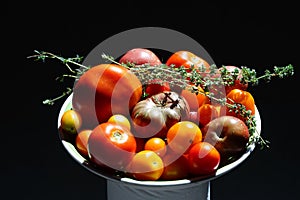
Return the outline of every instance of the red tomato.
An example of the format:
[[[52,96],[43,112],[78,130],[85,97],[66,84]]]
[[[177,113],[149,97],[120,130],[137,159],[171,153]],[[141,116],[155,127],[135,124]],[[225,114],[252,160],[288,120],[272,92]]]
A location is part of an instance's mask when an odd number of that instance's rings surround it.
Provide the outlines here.
[[[89,137],[88,142],[88,150],[90,158],[93,162],[101,166],[106,166],[118,170],[122,171],[126,168],[133,157],[135,155],[137,146],[135,138],[131,132],[126,128],[117,124],[107,122],[99,125],[93,130]]]
[[[164,166],[164,170],[160,178],[160,179],[165,180],[177,180],[185,178],[188,176],[188,167],[187,163],[188,163],[187,157],[183,155],[167,154],[167,155],[163,157]]]
[[[220,67],[219,70],[221,73],[222,74],[231,73],[234,77],[236,73],[236,80],[235,80],[233,85],[225,85],[225,89],[227,95],[231,90],[236,89],[247,90],[248,86],[248,85],[246,82],[245,84],[241,83],[242,73],[240,68],[236,66],[222,66],[224,67]]]
[[[194,175],[207,175],[212,173],[216,171],[220,163],[220,155],[216,148],[212,145],[210,143],[204,142],[200,142],[192,146],[188,153],[188,161],[189,173],[193,174]]]
[[[227,102],[230,104],[237,103],[241,104],[245,106],[246,110],[250,110],[252,115],[256,114],[255,113],[255,102],[253,97],[250,92],[238,89],[232,89],[227,95]],[[237,114],[234,112],[230,112],[230,108],[227,108],[227,115],[238,117],[238,118],[243,119],[243,117],[238,114]]]
[[[170,86],[168,82],[164,82],[160,80],[150,80],[150,81],[145,87],[145,92],[147,95],[147,97],[151,97],[153,95],[163,92],[167,91],[171,91]]]
[[[193,66],[196,68],[202,67],[203,66],[207,69],[210,65],[203,59],[195,55],[194,53],[187,51],[181,50],[183,51],[178,51],[171,55],[168,59],[166,63],[167,66],[173,65],[176,67],[184,66],[185,68],[190,69],[192,65]]]
[[[119,60],[120,63],[132,63],[138,65],[146,64],[153,65],[153,66],[162,64],[160,60],[151,50],[142,48],[135,48],[126,52]]]
[[[203,127],[207,124],[212,120],[218,117],[218,110],[216,106],[209,104],[203,104],[198,110],[199,121],[199,125],[202,127]]]
[[[142,94],[142,85],[139,79],[129,70],[122,66],[111,64],[101,64],[91,68],[83,74],[75,84],[73,91],[72,105],[74,110],[78,111],[82,118],[83,128],[92,129],[100,123],[106,122],[114,114],[122,114],[126,116],[130,116],[129,112],[141,98]]]

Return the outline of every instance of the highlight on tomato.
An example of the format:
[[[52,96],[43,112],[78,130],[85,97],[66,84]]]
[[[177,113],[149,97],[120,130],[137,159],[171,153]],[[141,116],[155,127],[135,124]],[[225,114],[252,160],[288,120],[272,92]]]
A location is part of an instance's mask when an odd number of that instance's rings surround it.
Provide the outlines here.
[[[112,123],[106,122],[95,127],[89,137],[88,142],[88,151],[91,161],[101,166],[107,167],[118,170],[122,171],[126,170],[127,167],[136,152],[137,144],[134,135],[126,128],[120,125]]]
[[[187,153],[193,144],[197,143],[201,141],[202,141],[202,133],[198,125],[190,121],[181,121],[175,124],[168,130],[166,138],[167,138],[167,142],[168,148],[169,148],[174,152],[181,155]]]
[[[186,50],[182,50],[174,53],[170,56],[166,62],[166,65],[171,66],[169,65],[173,65],[175,67],[180,67],[182,66],[186,68],[186,69],[190,69],[193,67],[197,69],[198,68],[203,68],[201,67],[208,68],[210,65],[207,61],[203,59],[191,52]]]
[[[246,110],[249,111],[251,111],[251,115],[255,115],[255,103],[254,98],[250,92],[238,89],[233,89],[228,93],[226,97],[227,99],[227,103],[230,104],[235,104],[235,103],[239,104],[244,105]],[[244,120],[244,117],[240,115],[240,114],[233,111],[232,110],[230,107],[227,107],[227,115],[237,117],[243,120]]]
[[[193,175],[206,175],[213,174],[217,169],[220,163],[221,157],[220,158],[220,153],[218,151],[214,146],[207,142],[198,142],[192,146],[188,152],[187,157],[188,155],[188,161],[189,173]]]
[[[163,161],[160,156],[157,155],[154,151],[148,150],[143,150],[135,154],[130,163],[128,169],[129,173],[136,179],[138,180],[149,181],[155,181],[159,179],[163,173],[164,167]]]
[[[84,73],[75,84],[73,91],[72,105],[74,110],[78,112],[82,116],[84,128],[91,129],[98,125],[98,124],[106,122],[113,114],[122,114],[126,116],[130,116],[130,111],[140,99],[142,95],[142,85],[138,77],[125,67],[114,64],[100,64],[91,68]]]

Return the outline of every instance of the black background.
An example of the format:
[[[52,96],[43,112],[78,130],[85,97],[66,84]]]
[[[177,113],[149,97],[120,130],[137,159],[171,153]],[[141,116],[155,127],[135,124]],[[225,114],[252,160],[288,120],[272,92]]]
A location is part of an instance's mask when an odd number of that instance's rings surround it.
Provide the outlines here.
[[[141,5],[132,1],[124,1],[120,3],[101,3],[97,4],[77,3],[64,4],[52,2],[19,4],[15,3],[4,3],[1,14],[2,51],[1,56],[1,106],[1,184],[1,196],[6,196],[10,199],[105,199],[105,180],[89,172],[72,159],[64,149],[58,137],[57,126],[58,113],[63,101],[59,101],[52,107],[41,104],[43,100],[57,95],[64,91],[65,85],[56,82],[55,78],[65,72],[65,68],[56,61],[36,62],[25,57],[32,55],[34,50],[44,50],[68,57],[77,55],[85,56],[102,41],[120,32],[134,28],[151,26],[170,28],[185,34],[199,42],[207,51],[218,65],[231,65],[252,67],[260,72],[275,65],[282,66],[293,64],[295,68],[295,76],[285,79],[274,79],[271,83],[259,85],[249,89],[253,92],[262,120],[262,136],[271,142],[269,149],[263,150],[256,148],[247,160],[231,172],[211,182],[211,200],[284,199],[299,199],[299,149],[298,145],[299,101],[296,96],[299,84],[299,43],[299,13],[296,6],[286,1],[264,5],[251,3],[200,3],[196,5],[187,2],[162,5],[153,1]]]

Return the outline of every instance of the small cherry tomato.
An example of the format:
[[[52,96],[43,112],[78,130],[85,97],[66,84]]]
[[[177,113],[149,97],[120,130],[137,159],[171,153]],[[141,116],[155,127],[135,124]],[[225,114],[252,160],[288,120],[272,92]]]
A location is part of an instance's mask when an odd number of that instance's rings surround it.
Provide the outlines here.
[[[251,111],[251,115],[254,115],[255,113],[255,102],[253,97],[251,93],[250,92],[238,89],[232,89],[227,95],[227,103],[231,104],[236,103],[244,105],[246,109]],[[240,115],[231,110],[228,106],[227,108],[227,115],[234,116],[240,118],[240,119],[244,119],[243,116]]]
[[[115,114],[111,116],[108,120],[108,122],[117,124],[127,128],[130,130],[131,129],[131,125],[129,120],[125,115],[119,114]]]
[[[94,128],[88,139],[88,150],[90,159],[95,163],[101,166],[106,166],[117,170],[124,171],[128,165],[132,158],[136,152],[136,142],[135,138],[131,132],[126,128],[117,124],[107,122],[100,124]]]
[[[178,122],[175,124],[168,130],[167,135],[167,142],[168,148],[169,148],[173,151],[178,154],[184,154],[188,152],[192,145],[201,141],[202,141],[202,133],[198,125],[190,121],[180,121],[182,122]]]
[[[135,179],[140,180],[150,181],[154,181],[159,179],[163,172],[164,168],[163,162],[160,156],[157,155],[154,151],[148,150],[144,150],[135,154],[129,166],[129,171]]]
[[[80,128],[81,128],[82,122],[82,118],[80,114],[76,111],[71,109],[72,110],[68,110],[63,113],[60,123],[61,123],[61,128],[68,133],[72,134],[76,134],[78,133]]]
[[[209,104],[203,104],[198,110],[199,121],[199,125],[202,127],[203,127],[212,120],[218,117],[219,115],[217,107],[213,105]]]
[[[165,141],[161,138],[157,137],[153,137],[153,138],[148,139],[145,144],[144,148],[145,150],[149,150],[153,151],[159,155],[161,157],[163,157],[166,153],[167,150]]]
[[[88,151],[87,149],[88,139],[92,131],[93,130],[85,129],[87,130],[83,130],[78,133],[75,140],[75,145],[80,154],[84,156],[84,157],[88,157]]]
[[[215,172],[217,169],[220,163],[220,155],[216,148],[212,145],[210,143],[204,142],[200,142],[195,144],[194,144],[188,153],[188,161],[189,173],[195,175],[207,175]]]

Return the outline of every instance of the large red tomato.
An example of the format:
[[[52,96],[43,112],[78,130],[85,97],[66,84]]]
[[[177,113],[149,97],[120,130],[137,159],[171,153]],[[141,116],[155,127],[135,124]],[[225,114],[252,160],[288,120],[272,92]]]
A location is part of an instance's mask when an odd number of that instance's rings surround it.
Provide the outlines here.
[[[100,123],[106,122],[113,114],[122,114],[126,116],[130,116],[130,111],[140,99],[142,94],[142,85],[139,79],[129,70],[122,66],[111,64],[101,64],[91,68],[83,74],[75,84],[73,91],[73,97],[72,101],[73,109],[79,112],[82,118],[84,127],[92,129]]]
[[[88,153],[91,160],[95,163],[99,165],[109,167],[118,170],[124,171],[131,161],[136,152],[137,144],[134,136],[126,127],[112,123],[107,122],[101,124],[94,128],[89,137],[88,142]]]

